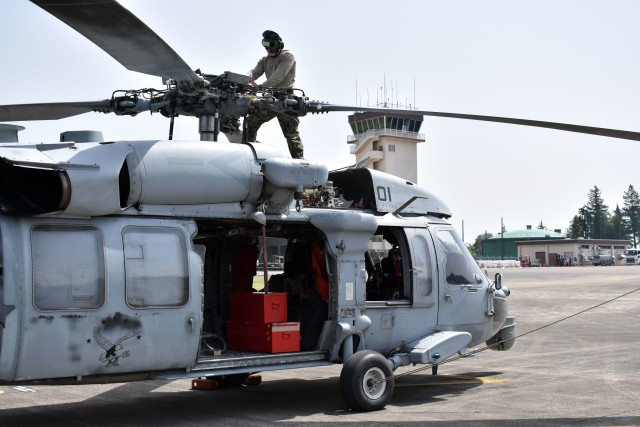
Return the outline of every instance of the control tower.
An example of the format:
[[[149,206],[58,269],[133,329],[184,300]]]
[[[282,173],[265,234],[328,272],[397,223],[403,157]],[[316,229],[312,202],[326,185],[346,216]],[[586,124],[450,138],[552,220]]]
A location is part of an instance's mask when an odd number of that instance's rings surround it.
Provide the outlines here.
[[[396,110],[392,112],[368,112],[356,113],[348,117],[349,124],[353,132],[348,138],[347,143],[351,145],[350,153],[356,155],[356,163],[362,162],[364,167],[389,173],[417,184],[417,143],[425,141],[424,134],[419,133],[423,120],[423,115],[413,113],[409,110],[400,113]]]

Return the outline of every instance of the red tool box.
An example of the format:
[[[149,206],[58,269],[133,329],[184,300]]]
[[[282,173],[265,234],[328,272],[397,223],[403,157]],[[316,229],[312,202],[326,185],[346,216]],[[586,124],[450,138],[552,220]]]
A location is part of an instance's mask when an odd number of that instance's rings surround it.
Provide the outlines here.
[[[265,293],[230,293],[230,320],[234,321],[255,322],[269,323],[272,322],[287,322],[287,293]]]
[[[300,322],[280,322],[268,323],[237,321],[227,321],[227,346],[230,350],[253,351],[251,352],[269,353],[300,352]]]

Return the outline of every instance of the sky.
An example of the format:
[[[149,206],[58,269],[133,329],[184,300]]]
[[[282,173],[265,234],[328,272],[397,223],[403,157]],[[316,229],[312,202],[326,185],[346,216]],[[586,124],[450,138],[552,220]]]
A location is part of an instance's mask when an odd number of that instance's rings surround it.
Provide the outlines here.
[[[247,73],[264,53],[260,34],[267,29],[277,31],[297,60],[297,85],[312,99],[338,104],[371,106],[382,99],[380,88],[387,87],[387,101],[412,104],[424,110],[551,121],[640,132],[640,57],[638,53],[640,2],[634,0],[408,1],[265,1],[244,0],[241,7],[210,0],[123,0],[119,1],[166,41],[191,67],[213,75],[228,71]],[[623,205],[623,194],[631,184],[640,190],[640,142],[503,124],[426,117],[421,130],[427,140],[418,146],[418,183],[445,200],[453,214],[451,221],[469,244],[483,232],[498,234],[502,220],[508,232],[543,223],[547,228],[565,231],[578,209],[587,203],[589,191],[597,185],[610,209]],[[26,0],[14,0],[0,4],[0,104],[87,101],[107,99],[115,89],[163,88],[160,78],[129,71],[102,50],[51,15]],[[20,142],[56,141],[62,131],[88,129],[102,131],[106,140],[167,139],[169,121],[158,114],[141,114],[134,118],[91,113],[56,121],[15,122],[27,128],[19,133]],[[351,133],[345,112],[303,116],[299,130],[305,147],[305,159],[326,163],[330,170],[354,164],[346,139]],[[197,118],[177,117],[173,139],[199,139]],[[288,149],[275,119],[260,129],[258,140]]]

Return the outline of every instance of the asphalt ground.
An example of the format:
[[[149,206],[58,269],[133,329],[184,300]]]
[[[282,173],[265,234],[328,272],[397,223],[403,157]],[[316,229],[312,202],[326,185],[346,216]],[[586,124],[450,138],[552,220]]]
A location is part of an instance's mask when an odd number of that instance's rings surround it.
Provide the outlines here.
[[[191,390],[191,380],[138,382],[122,384],[75,386],[30,386],[23,388],[0,386],[0,426],[50,425],[71,426],[203,426],[292,424],[327,424],[374,425],[551,426],[640,425],[640,290],[565,320],[560,320],[640,287],[640,266],[587,267],[489,269],[491,277],[497,270],[503,274],[504,284],[511,289],[511,312],[518,316],[517,335],[535,330],[553,322],[557,323],[521,337],[509,352],[483,351],[473,356],[442,365],[436,377],[427,370],[398,377],[392,401],[384,410],[370,413],[348,411],[340,398],[338,380],[341,366],[281,371],[262,373],[262,385],[210,391]],[[416,368],[404,367],[395,372],[400,375]]]

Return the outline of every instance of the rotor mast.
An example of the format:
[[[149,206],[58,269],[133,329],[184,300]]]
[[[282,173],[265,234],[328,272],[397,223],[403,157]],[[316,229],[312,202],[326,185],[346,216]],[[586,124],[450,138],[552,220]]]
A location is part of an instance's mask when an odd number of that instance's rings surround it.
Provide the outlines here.
[[[198,117],[199,121],[199,132],[201,141],[210,141],[217,142],[220,128],[219,124],[219,114],[218,110],[213,114],[204,114]]]

